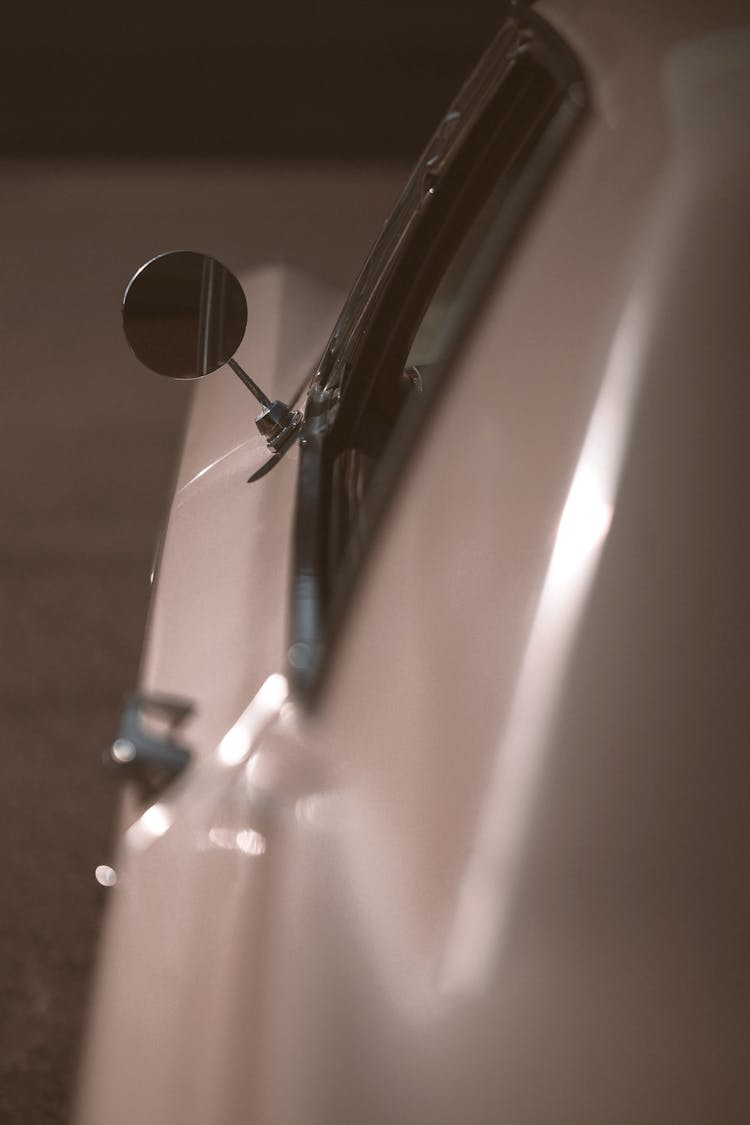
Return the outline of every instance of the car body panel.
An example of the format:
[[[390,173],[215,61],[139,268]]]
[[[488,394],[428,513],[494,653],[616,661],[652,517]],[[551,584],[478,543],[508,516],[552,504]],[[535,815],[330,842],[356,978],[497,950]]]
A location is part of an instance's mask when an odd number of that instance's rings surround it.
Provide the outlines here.
[[[227,367],[196,386],[158,568],[140,677],[141,690],[187,698],[195,704],[196,714],[185,734],[195,754],[210,753],[267,676],[283,666],[286,644],[285,603],[289,584],[288,533],[293,504],[297,449],[293,448],[260,485],[247,484],[249,476],[263,466],[271,456],[253,423],[259,408]],[[301,394],[324,343],[327,329],[340,308],[344,295],[293,267],[277,263],[242,277],[251,313],[248,333],[236,357],[275,396],[290,402]]]
[[[233,728],[212,717],[199,741],[217,745],[128,830],[118,863],[119,883],[109,913],[79,1114],[81,1124],[158,1123],[519,1122],[745,1122],[750,1104],[746,1051],[750,1015],[747,784],[747,477],[750,250],[745,202],[750,181],[750,31],[733,29],[740,7],[661,8],[549,1],[538,8],[571,42],[588,74],[593,110],[487,297],[438,410],[427,426],[368,559],[320,698],[310,713],[287,699],[283,672],[282,601],[271,606],[272,634],[258,659],[234,637],[227,651],[245,662],[231,697],[258,690]],[[275,560],[269,592],[288,582],[294,460],[256,486]],[[152,619],[147,686],[198,691],[206,666],[187,661],[180,684],[170,676],[179,651],[159,647],[192,583],[189,577]],[[245,579],[219,589],[230,615],[245,611],[256,596]],[[236,503],[219,474],[211,505]],[[181,481],[210,460],[196,446]],[[259,557],[249,534],[237,547],[241,560]],[[168,580],[165,553],[157,600]],[[224,535],[239,517],[227,508]],[[198,508],[195,541],[207,515]]]

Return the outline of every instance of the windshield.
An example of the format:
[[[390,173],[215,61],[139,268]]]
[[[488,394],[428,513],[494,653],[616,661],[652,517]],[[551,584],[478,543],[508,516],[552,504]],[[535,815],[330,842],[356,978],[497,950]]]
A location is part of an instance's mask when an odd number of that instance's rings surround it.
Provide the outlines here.
[[[301,447],[295,539],[295,566],[290,674],[299,692],[311,698],[373,537],[404,465],[443,386],[483,295],[586,106],[585,86],[574,58],[556,34],[532,12],[514,5],[510,17],[445,116],[419,162],[355,285],[326,348],[309,393]]]

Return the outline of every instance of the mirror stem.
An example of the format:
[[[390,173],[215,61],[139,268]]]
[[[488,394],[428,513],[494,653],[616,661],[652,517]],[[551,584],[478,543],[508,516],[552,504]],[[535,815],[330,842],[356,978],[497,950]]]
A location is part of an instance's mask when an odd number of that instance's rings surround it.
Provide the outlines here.
[[[268,446],[274,453],[278,453],[288,445],[301,428],[303,417],[302,413],[292,409],[281,401],[272,402],[239,365],[233,358],[228,358],[227,364],[264,408],[256,419],[256,426],[266,440]]]
[[[271,401],[250,377],[232,357],[227,360],[228,365],[255,397],[266,409],[270,409],[272,405]]]

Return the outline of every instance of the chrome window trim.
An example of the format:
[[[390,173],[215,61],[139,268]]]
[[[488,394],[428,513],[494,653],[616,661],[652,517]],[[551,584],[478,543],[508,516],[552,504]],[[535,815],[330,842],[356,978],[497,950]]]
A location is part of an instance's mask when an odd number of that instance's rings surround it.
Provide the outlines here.
[[[584,75],[574,54],[554,29],[522,2],[510,3],[504,24],[448,110],[423,153],[369,255],[323,353],[309,391],[300,446],[300,460],[294,528],[291,611],[287,674],[296,696],[305,706],[312,707],[319,697],[339,631],[357,581],[404,464],[422,432],[490,282],[496,276],[512,242],[590,105]],[[509,76],[525,57],[540,63],[555,81],[558,99],[531,153],[505,194],[471,307],[433,394],[424,398],[419,410],[400,420],[388,448],[386,462],[368,497],[368,533],[338,577],[335,597],[326,589],[325,538],[326,477],[325,446],[335,425],[343,397],[356,374],[361,355],[416,233],[430,223],[434,202],[449,171]]]

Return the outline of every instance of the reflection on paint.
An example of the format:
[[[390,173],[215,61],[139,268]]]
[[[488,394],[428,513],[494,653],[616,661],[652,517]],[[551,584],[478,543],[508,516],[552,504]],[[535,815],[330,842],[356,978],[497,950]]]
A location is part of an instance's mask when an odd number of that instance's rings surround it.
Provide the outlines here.
[[[128,844],[135,850],[141,850],[168,831],[173,822],[172,814],[164,803],[156,803],[148,808],[139,819],[135,821],[128,830],[125,837]]]
[[[588,465],[582,464],[575,476],[565,505],[558,529],[550,572],[556,579],[574,578],[589,554],[600,546],[607,534],[612,517],[613,507],[603,496],[601,482]]]
[[[341,827],[343,812],[343,803],[341,795],[333,792],[315,792],[300,798],[295,802],[295,817],[300,825],[323,831],[332,831]]]
[[[259,832],[247,829],[237,831],[223,827],[214,827],[209,830],[208,835],[209,843],[214,847],[226,850],[235,850],[251,856],[260,856],[265,854],[267,846],[266,838]]]
[[[282,674],[274,673],[267,678],[241,717],[221,740],[218,749],[218,757],[223,764],[231,766],[240,764],[248,754],[261,731],[279,712],[287,700],[288,692],[288,682]]]
[[[248,752],[252,741],[248,731],[242,722],[238,722],[227,733],[220,742],[218,753],[221,761],[228,765],[238,764]]]
[[[293,725],[296,721],[297,717],[297,709],[294,703],[288,700],[282,705],[279,713],[279,717],[282,724],[286,727]]]
[[[172,817],[165,805],[157,803],[146,810],[141,818],[141,822],[154,838],[161,836],[167,832],[172,822]]]
[[[179,488],[177,495],[178,500],[184,492],[198,481],[204,477],[221,463],[229,458],[240,450],[243,450],[248,444],[248,440],[243,438],[243,441],[238,443],[229,450],[223,453],[199,471],[189,480]],[[254,444],[259,444],[255,439]]]
[[[482,989],[499,957],[513,899],[514,887],[528,833],[533,823],[535,799],[546,756],[553,743],[555,711],[587,599],[613,515],[614,502],[639,384],[647,297],[642,290],[639,298],[632,300],[619,326],[557,529],[555,541],[509,709],[507,723],[498,746],[477,829],[459,889],[455,915],[448,933],[441,975],[444,991]]]

